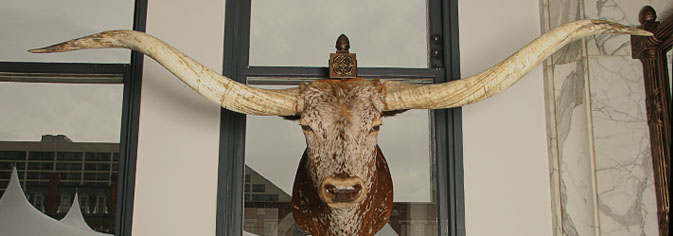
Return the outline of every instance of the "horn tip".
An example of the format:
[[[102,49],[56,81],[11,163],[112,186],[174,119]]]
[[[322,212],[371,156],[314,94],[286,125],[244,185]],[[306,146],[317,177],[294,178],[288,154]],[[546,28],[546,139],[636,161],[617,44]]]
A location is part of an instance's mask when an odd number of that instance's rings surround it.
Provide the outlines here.
[[[635,28],[635,32],[634,35],[647,36],[654,36],[654,33],[651,32],[643,29]]]
[[[60,43],[62,44],[58,44],[41,48],[29,49],[28,52],[33,53],[45,53],[62,52],[70,50],[66,47],[66,43]]]
[[[50,47],[46,47],[44,48],[40,48],[26,50],[29,52],[32,53],[48,53],[52,51],[52,50],[48,48]]]
[[[654,36],[654,34],[653,33],[646,30],[631,26],[628,26],[608,21],[602,20],[590,20],[593,24],[597,25],[601,25],[607,27],[608,31],[609,32],[614,33],[618,33],[634,35],[643,36]]]
[[[628,26],[624,26],[618,31],[621,33],[640,36],[654,36],[654,34],[652,32],[642,29],[636,27]]]

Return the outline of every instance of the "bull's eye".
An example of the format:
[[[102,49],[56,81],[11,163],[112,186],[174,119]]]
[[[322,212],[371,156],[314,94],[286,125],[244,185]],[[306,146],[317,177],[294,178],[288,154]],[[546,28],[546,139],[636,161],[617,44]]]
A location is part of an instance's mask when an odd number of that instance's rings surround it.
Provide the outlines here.
[[[380,129],[381,125],[376,125],[372,127],[370,131],[371,132],[378,132]]]
[[[302,129],[302,130],[307,131],[312,131],[312,128],[310,126],[306,125],[300,125]]]

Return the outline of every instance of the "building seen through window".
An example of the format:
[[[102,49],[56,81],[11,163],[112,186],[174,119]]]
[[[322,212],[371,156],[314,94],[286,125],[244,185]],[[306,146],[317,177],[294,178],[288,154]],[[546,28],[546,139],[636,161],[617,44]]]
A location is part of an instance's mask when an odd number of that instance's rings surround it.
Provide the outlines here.
[[[61,219],[70,210],[76,192],[79,197],[80,209],[89,226],[103,232],[114,232],[114,210],[116,202],[114,196],[117,191],[117,169],[119,161],[119,143],[92,143],[74,142],[64,135],[43,135],[41,141],[0,141],[0,197],[8,185],[12,168],[16,167],[20,183],[30,202],[35,208],[55,219]],[[90,201],[90,196],[95,196],[94,201]]]
[[[121,116],[123,84],[104,84],[93,81],[86,83],[52,83],[14,82],[23,80],[25,75],[16,75],[11,82],[0,82],[0,98],[0,111],[11,111],[0,116],[0,156],[0,197],[3,197],[11,176],[12,169],[16,168],[20,186],[27,197],[28,202],[41,213],[56,220],[61,220],[70,210],[75,200],[78,200],[83,219],[89,227],[96,231],[106,233],[115,233],[116,229],[117,186],[119,174]],[[115,75],[105,75],[112,79],[122,80]],[[56,75],[53,80],[58,81],[62,78]]]

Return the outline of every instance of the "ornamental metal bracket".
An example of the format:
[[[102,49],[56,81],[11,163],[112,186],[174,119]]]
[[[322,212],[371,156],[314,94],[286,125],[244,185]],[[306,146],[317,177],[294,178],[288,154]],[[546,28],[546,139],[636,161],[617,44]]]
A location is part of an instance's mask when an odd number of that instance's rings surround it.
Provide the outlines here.
[[[657,212],[660,236],[669,236],[669,228],[670,200],[669,195],[671,146],[671,98],[669,88],[669,74],[666,54],[673,46],[673,16],[669,16],[661,22],[657,21],[656,11],[650,6],[646,6],[641,9],[639,16],[640,28],[653,32],[655,37],[631,36],[632,57],[641,61],[643,65],[644,81],[646,97],[645,98],[651,146],[654,181],[657,204]]]
[[[338,79],[357,78],[357,68],[356,53],[349,53],[350,44],[348,38],[342,33],[338,38],[336,42],[336,53],[331,53],[329,61],[329,77],[332,79]]]

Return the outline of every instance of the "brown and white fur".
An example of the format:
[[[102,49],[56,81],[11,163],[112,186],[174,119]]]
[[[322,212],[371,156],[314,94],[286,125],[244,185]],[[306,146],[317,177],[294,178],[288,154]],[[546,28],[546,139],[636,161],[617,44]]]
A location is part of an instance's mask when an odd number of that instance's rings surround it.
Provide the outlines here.
[[[379,129],[384,110],[384,102],[381,96],[382,84],[377,80],[350,79],[352,80],[324,80],[300,86],[299,105],[301,112],[300,123],[304,131],[307,147],[299,165],[294,184],[292,204],[295,220],[301,228],[315,235],[361,235],[366,236],[374,234],[383,227],[388,220],[392,209],[392,182],[386,161],[377,145]],[[353,201],[345,202],[333,202],[319,191],[326,191],[324,182],[329,182],[332,178],[343,179],[360,178],[364,184],[361,195]]]

